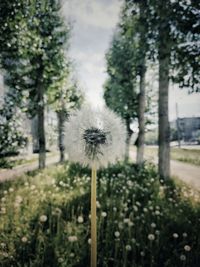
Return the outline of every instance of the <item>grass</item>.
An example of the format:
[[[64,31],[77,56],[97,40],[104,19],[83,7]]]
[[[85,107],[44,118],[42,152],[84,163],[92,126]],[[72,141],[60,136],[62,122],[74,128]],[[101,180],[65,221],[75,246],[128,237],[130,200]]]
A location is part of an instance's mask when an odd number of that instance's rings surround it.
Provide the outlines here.
[[[194,149],[188,149],[176,148],[172,148],[172,150],[171,155],[172,159],[188,163],[195,165],[200,166],[200,150]]]
[[[107,169],[98,172],[98,208],[97,212],[98,222],[98,267],[161,267],[181,266],[197,267],[200,260],[200,226],[199,222],[200,218],[199,195],[181,184],[176,185],[172,182],[166,185],[160,183],[153,165],[147,165],[139,169],[135,164],[118,164]],[[0,267],[11,267],[82,267],[89,266],[90,247],[89,243],[90,235],[90,171],[75,164],[71,165],[66,164],[55,166],[41,172],[35,171],[16,180],[0,184]]]
[[[200,166],[200,150],[196,149],[192,149],[176,148],[172,147],[174,148],[171,148],[171,159],[183,162],[192,164],[198,166]],[[146,146],[145,149],[145,153],[146,157],[156,157],[158,152],[158,148],[156,147]]]

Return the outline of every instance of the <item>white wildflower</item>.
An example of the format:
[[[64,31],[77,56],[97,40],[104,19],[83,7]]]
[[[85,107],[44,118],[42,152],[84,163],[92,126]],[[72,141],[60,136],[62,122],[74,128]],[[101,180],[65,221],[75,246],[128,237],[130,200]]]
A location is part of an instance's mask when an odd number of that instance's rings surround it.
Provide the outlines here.
[[[23,243],[27,243],[28,240],[26,236],[23,236],[21,239],[21,240]]]
[[[185,251],[189,252],[191,249],[191,247],[189,245],[185,245],[184,248]]]
[[[179,237],[177,233],[173,233],[173,237],[176,239]]]
[[[187,237],[188,236],[187,233],[184,232],[183,235],[183,237]]]
[[[107,213],[106,212],[102,212],[101,215],[102,217],[106,217],[107,215]]]
[[[69,236],[68,239],[69,242],[76,242],[78,240],[77,236]]]
[[[126,133],[125,128],[120,118],[111,111],[106,108],[102,110],[93,110],[87,107],[85,107],[71,115],[67,124],[66,129],[66,150],[69,156],[69,160],[93,167],[94,165],[98,168],[102,166],[105,167],[110,163],[114,163],[117,159],[118,160],[122,157],[125,150],[125,143]]]
[[[64,262],[64,259],[62,258],[58,258],[58,262],[60,263]]]
[[[0,214],[6,214],[6,208],[5,207],[1,207],[0,212]]]
[[[2,242],[3,243],[0,243],[1,248],[5,248],[6,246],[6,244]]]
[[[36,186],[35,185],[31,185],[30,189],[33,190],[35,190]]]
[[[133,208],[136,213],[138,211],[138,207],[135,205],[134,204]]]
[[[16,195],[15,202],[16,203],[20,204],[23,200],[23,199],[19,194],[17,197]]]
[[[84,220],[82,216],[79,216],[77,220],[79,224],[80,223],[83,223]]]
[[[186,257],[183,253],[180,257],[181,262],[182,261],[185,261],[186,259]]]
[[[151,223],[151,227],[154,228],[156,228],[156,224],[155,223]]]
[[[47,216],[45,215],[41,215],[40,218],[40,222],[46,222],[47,220]]]
[[[100,208],[101,206],[99,201],[96,201],[96,204],[97,208]]]
[[[160,211],[158,210],[156,210],[155,213],[155,215],[160,215]]]
[[[144,213],[147,213],[148,211],[148,209],[147,208],[143,208]]]
[[[143,251],[141,251],[140,254],[143,258],[145,256],[145,252]]]
[[[128,223],[128,226],[131,227],[135,224],[130,220]]]
[[[155,240],[155,235],[151,234],[149,234],[148,237],[149,240],[151,241]]]
[[[119,230],[118,232],[117,230],[114,234],[116,238],[119,238],[120,234]]]
[[[125,249],[128,251],[130,251],[131,250],[131,246],[130,245],[126,245]]]

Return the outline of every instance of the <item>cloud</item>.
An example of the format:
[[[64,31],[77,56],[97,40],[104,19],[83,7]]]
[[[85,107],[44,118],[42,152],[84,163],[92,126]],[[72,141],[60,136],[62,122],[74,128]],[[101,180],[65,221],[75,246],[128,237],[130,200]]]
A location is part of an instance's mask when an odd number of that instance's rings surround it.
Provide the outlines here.
[[[84,25],[101,28],[108,29],[115,27],[116,24],[118,20],[118,15],[121,5],[121,1],[117,0],[106,1],[98,0],[86,0],[82,1],[78,0],[69,0],[64,3],[63,8],[63,14],[72,19],[72,20]]]

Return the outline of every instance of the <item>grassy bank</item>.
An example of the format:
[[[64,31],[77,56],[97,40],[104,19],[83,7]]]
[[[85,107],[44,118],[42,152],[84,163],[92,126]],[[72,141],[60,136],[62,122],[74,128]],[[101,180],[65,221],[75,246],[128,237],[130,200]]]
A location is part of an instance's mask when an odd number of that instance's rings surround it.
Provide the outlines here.
[[[198,166],[200,166],[200,150],[198,149],[193,149],[177,148],[172,147],[171,150],[171,159],[191,164]],[[157,147],[147,146],[145,148],[145,156],[148,158],[152,158],[157,157],[158,152],[158,148]],[[136,151],[136,148],[134,148],[134,151]]]

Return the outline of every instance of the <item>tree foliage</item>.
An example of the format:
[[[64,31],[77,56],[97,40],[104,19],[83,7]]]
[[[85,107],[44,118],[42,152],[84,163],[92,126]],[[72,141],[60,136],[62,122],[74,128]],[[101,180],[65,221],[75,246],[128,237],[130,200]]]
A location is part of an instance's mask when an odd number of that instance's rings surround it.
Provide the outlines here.
[[[0,108],[0,157],[3,157],[10,154],[17,153],[20,147],[21,147],[25,146],[27,141],[27,137],[23,129],[23,122],[21,117],[21,113],[19,109],[15,107],[15,105],[9,97],[9,95],[6,95],[3,102],[1,107]]]

